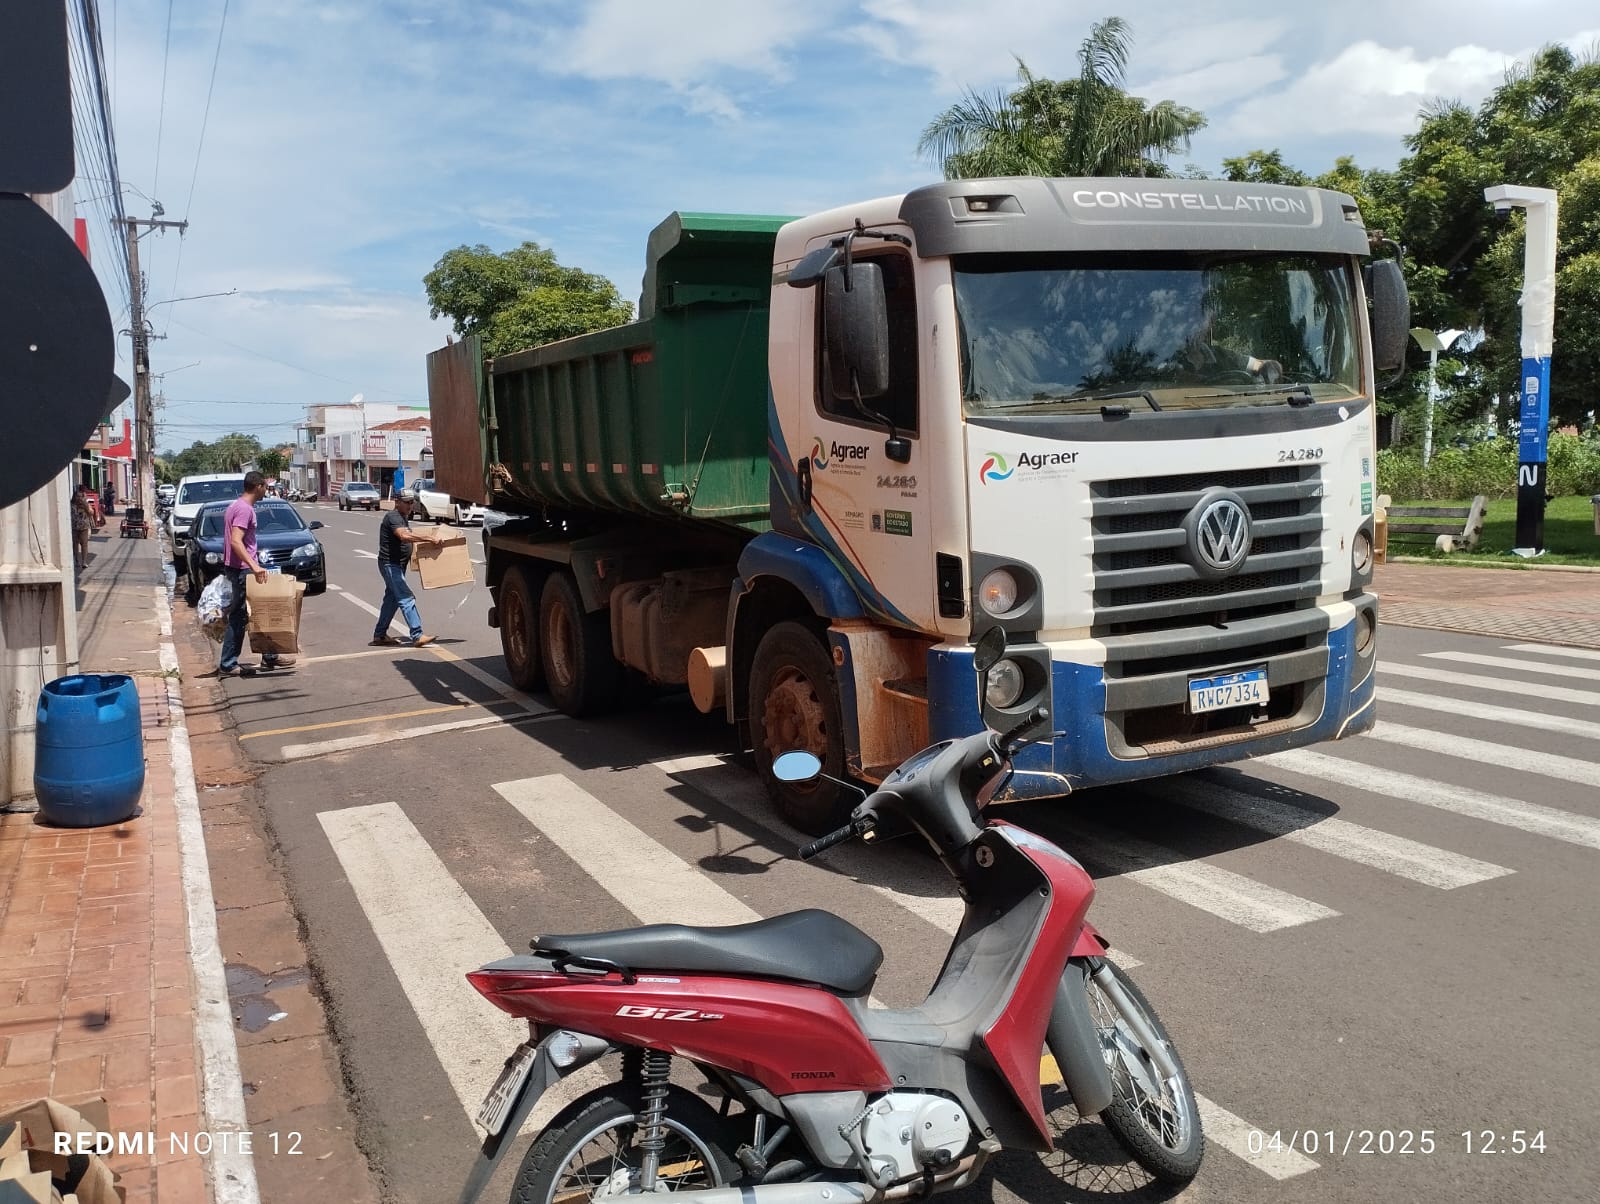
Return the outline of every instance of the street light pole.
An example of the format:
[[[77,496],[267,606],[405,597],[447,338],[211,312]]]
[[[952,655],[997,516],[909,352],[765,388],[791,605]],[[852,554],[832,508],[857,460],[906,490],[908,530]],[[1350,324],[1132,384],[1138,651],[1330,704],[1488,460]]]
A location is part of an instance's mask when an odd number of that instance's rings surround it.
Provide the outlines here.
[[[1453,329],[1440,332],[1434,332],[1421,327],[1410,330],[1413,340],[1430,354],[1430,366],[1424,418],[1424,439],[1422,455],[1422,464],[1425,470],[1431,462],[1434,412],[1438,396],[1437,371],[1437,359],[1440,352],[1446,350],[1465,332]]]
[[[1554,189],[1506,185],[1486,187],[1484,196],[1500,214],[1519,207],[1526,210],[1524,284],[1520,299],[1522,309],[1518,492],[1515,555],[1537,557],[1544,552],[1544,512],[1546,503],[1550,365],[1553,348],[1554,300],[1558,205]]]

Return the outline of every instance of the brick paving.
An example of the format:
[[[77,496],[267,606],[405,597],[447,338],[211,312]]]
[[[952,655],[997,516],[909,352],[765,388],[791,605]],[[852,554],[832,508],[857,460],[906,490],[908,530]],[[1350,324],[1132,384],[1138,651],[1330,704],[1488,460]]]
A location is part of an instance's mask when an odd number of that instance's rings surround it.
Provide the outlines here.
[[[1376,588],[1381,597],[1380,620],[1394,625],[1431,628],[1587,648],[1600,648],[1600,572],[1570,571],[1557,568],[1489,569],[1440,564],[1390,563],[1377,566]]]

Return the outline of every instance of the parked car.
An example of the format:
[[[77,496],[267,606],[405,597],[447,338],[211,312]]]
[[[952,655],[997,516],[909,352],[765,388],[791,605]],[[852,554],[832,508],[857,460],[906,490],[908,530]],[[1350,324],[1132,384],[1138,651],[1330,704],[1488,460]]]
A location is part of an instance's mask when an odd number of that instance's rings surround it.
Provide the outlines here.
[[[256,504],[257,558],[264,568],[276,568],[306,583],[308,595],[321,594],[327,589],[325,551],[313,533],[324,526],[320,521],[306,522],[294,506],[284,501],[268,499]],[[210,503],[199,511],[186,548],[187,597],[192,602],[197,600],[205,585],[221,571],[224,542],[223,522],[228,503]]]
[[[167,529],[171,541],[173,565],[180,570],[184,568],[186,561],[186,544],[191,527],[200,508],[210,502],[232,502],[243,493],[244,473],[204,474],[184,477],[178,485],[172,510],[167,520]]]
[[[369,510],[376,510],[380,508],[381,496],[375,486],[368,482],[352,481],[343,485],[338,492],[336,500],[340,510],[345,511],[361,508]]]
[[[439,489],[435,480],[430,477],[417,482],[413,487],[418,497],[418,517],[424,520],[440,521],[459,524],[476,522],[482,524],[484,509],[482,505],[454,498]]]

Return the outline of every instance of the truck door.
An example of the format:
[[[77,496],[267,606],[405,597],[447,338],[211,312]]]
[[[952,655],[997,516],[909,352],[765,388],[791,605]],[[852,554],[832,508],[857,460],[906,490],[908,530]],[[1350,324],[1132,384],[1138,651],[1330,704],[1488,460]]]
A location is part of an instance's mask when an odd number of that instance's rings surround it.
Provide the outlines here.
[[[872,247],[856,242],[855,260],[878,264],[883,272],[889,320],[890,384],[887,394],[861,403],[894,422],[895,433],[909,442],[909,461],[892,462],[884,452],[889,432],[883,424],[862,413],[855,398],[834,394],[826,367],[826,335],[820,289],[812,290],[812,316],[808,373],[803,366],[797,425],[788,440],[811,512],[807,526],[817,535],[818,525],[849,565],[850,576],[872,612],[889,622],[926,631],[937,630],[928,486],[928,456],[919,403],[919,331],[914,265],[910,252],[902,246]]]

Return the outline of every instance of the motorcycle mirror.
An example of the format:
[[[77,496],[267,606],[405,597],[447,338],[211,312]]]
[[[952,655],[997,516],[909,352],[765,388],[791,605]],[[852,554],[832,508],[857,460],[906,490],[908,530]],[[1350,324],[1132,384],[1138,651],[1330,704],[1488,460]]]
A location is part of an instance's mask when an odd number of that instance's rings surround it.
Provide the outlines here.
[[[821,774],[822,766],[820,759],[810,752],[796,750],[780,754],[772,763],[772,774],[780,781],[791,783],[801,783],[814,780]]]
[[[1005,652],[1007,640],[1005,630],[998,626],[993,626],[980,637],[975,647],[974,666],[977,672],[981,674],[987,673],[999,660]]]

